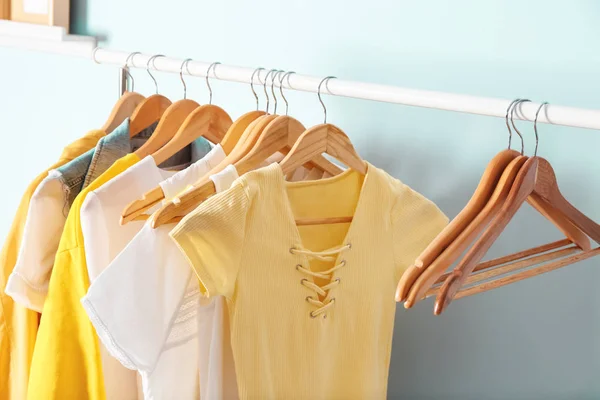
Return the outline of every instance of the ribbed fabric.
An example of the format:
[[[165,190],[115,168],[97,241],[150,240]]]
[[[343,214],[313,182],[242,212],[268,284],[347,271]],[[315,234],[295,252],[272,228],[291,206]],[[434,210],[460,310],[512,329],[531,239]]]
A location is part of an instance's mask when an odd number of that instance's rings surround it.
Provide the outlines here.
[[[432,203],[383,171],[369,165],[366,177],[351,169],[335,177],[312,182],[286,183],[278,163],[240,177],[229,190],[209,199],[181,221],[171,234],[189,260],[201,282],[201,290],[208,296],[222,294],[228,298],[232,342],[240,399],[385,399],[396,304],[394,294],[400,275],[448,222],[446,216]],[[347,216],[353,215],[353,223],[297,227],[294,218]],[[312,318],[319,305],[331,302],[329,306]],[[322,272],[315,277],[306,271]],[[315,290],[313,283],[326,291]]]

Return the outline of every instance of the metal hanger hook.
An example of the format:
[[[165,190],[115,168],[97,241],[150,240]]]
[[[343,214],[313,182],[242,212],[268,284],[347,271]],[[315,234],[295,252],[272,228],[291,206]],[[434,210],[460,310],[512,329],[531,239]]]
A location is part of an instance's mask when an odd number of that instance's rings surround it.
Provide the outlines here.
[[[189,70],[187,67],[188,63],[193,60],[191,58],[187,58],[181,64],[179,76],[183,86],[183,99],[187,99],[187,86],[185,81],[183,77],[183,68],[186,67],[186,70],[188,74],[190,74]]]
[[[212,88],[211,88],[209,80],[210,70],[213,69],[213,74],[217,65],[222,64],[219,62],[215,62],[211,64],[210,64],[206,72],[206,77],[205,77],[207,88],[208,86],[209,94],[209,104],[212,104],[212,99],[213,95]],[[216,78],[216,73],[215,76]]]
[[[546,106],[546,110],[549,103],[547,102],[546,102],[541,103],[541,104],[536,112],[534,122],[534,130],[536,141],[535,147],[534,156],[537,156],[539,140],[537,125],[538,116],[541,110]]]
[[[522,142],[521,155],[524,155],[524,140],[523,136],[519,130],[517,128],[514,122],[514,110],[518,108],[520,104],[527,102],[531,102],[531,100],[527,99],[518,99],[520,100],[516,101],[511,111],[511,124],[516,133],[518,134]]]
[[[266,113],[269,114],[270,100],[267,90],[267,83],[270,75],[279,70],[276,69],[272,69],[268,71],[264,79],[263,85],[263,89],[267,100],[266,111]]]
[[[318,93],[318,98],[323,108],[324,114],[324,123],[327,123],[327,110],[321,96],[321,86],[326,82],[331,79],[337,79],[337,77],[333,76],[327,76],[319,83],[318,88],[317,95]],[[327,84],[326,87],[327,89]]]
[[[257,94],[254,88],[253,84],[255,75],[260,71],[265,69],[266,68],[260,67],[254,70],[251,77],[251,81],[250,84],[252,92],[256,100],[256,109],[258,112],[259,108],[259,99]],[[260,81],[260,76],[259,78],[259,83]]]
[[[285,114],[287,117],[289,106],[288,101],[285,96],[283,90],[283,82],[287,75],[288,86],[290,86],[289,83],[289,77],[291,74],[295,74],[295,72],[293,71],[289,71],[285,73],[284,73],[280,79],[279,83],[280,83],[279,87],[281,96],[282,97],[284,101],[286,106],[286,110]]]
[[[273,75],[271,82],[271,92],[273,96],[274,100],[274,114],[277,114],[277,109],[278,101],[274,88],[275,81],[280,74],[286,72],[283,70],[277,70]]]
[[[158,86],[157,82],[155,78],[150,71],[150,62],[154,68],[156,68],[154,62],[155,59],[161,57],[165,57],[165,56],[161,54],[157,54],[150,57],[147,62],[146,66],[146,70],[149,75],[153,81],[155,86],[155,93],[158,94]]]
[[[98,60],[96,59],[96,55],[97,51],[101,48],[99,46],[95,47],[92,51],[92,59],[96,64],[100,64]]]
[[[129,69],[129,61],[132,60],[132,66],[133,64],[133,58],[135,55],[142,54],[139,52],[133,52],[128,55],[128,56],[125,61],[125,63],[122,69],[127,75],[131,81],[131,92],[135,91],[134,90],[134,79]]]
[[[505,122],[509,133],[509,138],[508,147],[509,151],[511,149],[512,137],[512,130],[509,123],[509,114],[512,108],[515,104],[517,102],[521,100],[520,98],[513,100],[508,106],[506,110],[505,118]]]

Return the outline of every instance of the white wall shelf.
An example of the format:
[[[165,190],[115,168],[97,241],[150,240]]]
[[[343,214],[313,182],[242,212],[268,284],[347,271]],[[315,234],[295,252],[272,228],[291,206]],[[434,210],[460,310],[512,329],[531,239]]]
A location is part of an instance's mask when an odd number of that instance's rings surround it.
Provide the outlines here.
[[[89,56],[97,44],[96,38],[91,36],[71,35],[62,27],[48,26],[3,20],[0,20],[0,46],[66,55]]]

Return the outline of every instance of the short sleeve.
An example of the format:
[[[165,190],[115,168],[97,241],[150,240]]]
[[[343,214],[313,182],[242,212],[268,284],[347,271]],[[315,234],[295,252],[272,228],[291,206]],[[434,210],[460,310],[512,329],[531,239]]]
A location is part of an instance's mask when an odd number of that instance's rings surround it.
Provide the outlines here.
[[[448,217],[431,201],[409,187],[399,182],[395,192],[395,200],[392,211],[392,224],[395,261],[398,281],[404,272],[416,259],[429,244],[444,228],[448,223]]]
[[[8,280],[5,291],[10,296],[18,303],[28,308],[41,313],[47,295],[49,282],[61,235],[65,225],[68,208],[64,185],[57,175],[56,171],[51,171],[35,190],[30,202],[21,244],[16,264]]]
[[[235,182],[231,188],[214,196],[203,203],[177,225],[170,234],[181,250],[186,256],[201,282],[201,288],[203,295],[210,297],[220,295],[231,298],[234,292],[243,249],[246,223],[250,205],[250,199],[242,179]]]
[[[109,352],[126,367],[150,373],[154,370],[170,332],[192,274],[185,258],[169,237],[171,227],[165,226],[153,230],[148,222],[128,245],[92,283],[86,295],[81,301],[98,335]]]
[[[107,225],[109,214],[105,212],[102,203],[94,192],[90,191],[87,195],[81,207],[80,215],[81,227],[84,239],[85,255],[88,273],[91,282],[93,282],[103,269],[107,267],[111,260],[109,253],[109,240],[111,233]]]

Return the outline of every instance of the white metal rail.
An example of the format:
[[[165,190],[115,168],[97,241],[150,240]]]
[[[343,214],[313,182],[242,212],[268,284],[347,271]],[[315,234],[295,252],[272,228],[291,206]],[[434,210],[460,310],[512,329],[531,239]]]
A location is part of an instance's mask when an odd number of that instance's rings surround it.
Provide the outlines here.
[[[332,95],[392,103],[466,113],[498,117],[504,117],[508,106],[512,100],[483,97],[406,88],[337,79],[332,79],[322,86],[322,92]],[[537,122],[583,128],[600,129],[600,110],[583,109],[550,104],[539,115]],[[250,84],[255,68],[242,67],[219,64],[210,69],[209,78]],[[282,81],[283,88],[316,93],[319,84],[323,78],[293,73]],[[95,53],[95,59],[98,63],[123,66],[130,53],[100,48]],[[180,73],[183,58],[157,57],[150,63],[151,69],[165,72]],[[534,102],[522,103],[515,118],[533,121],[540,104]],[[190,61],[184,69],[184,75],[188,70],[191,75],[205,77],[211,62]],[[137,54],[129,59],[129,67],[145,69],[152,54]],[[259,83],[258,73],[254,83]],[[275,79],[275,86],[279,86],[279,81]]]
[[[322,86],[322,93],[339,96],[377,101],[496,117],[504,117],[508,106],[513,99],[501,99],[440,92],[405,88],[393,86],[349,81],[341,79],[332,79]],[[100,64],[110,64],[123,67],[130,53],[102,48],[94,49],[94,42],[84,42],[78,37],[67,35],[62,41],[40,40],[34,36],[23,39],[3,35],[0,28],[0,46],[26,48],[39,51],[93,59]],[[584,109],[551,104],[539,114],[538,122],[543,123],[591,129],[600,129],[600,110]],[[218,64],[209,71],[209,78],[250,84],[255,68]],[[298,74],[289,74],[283,82],[283,88],[316,93],[319,85],[323,78]],[[150,64],[151,69],[165,72],[179,73],[183,60],[169,57],[157,57]],[[540,104],[533,102],[521,104],[514,118],[533,121]],[[206,76],[210,62],[190,61],[183,73],[201,77]],[[151,54],[137,54],[129,59],[129,67],[145,69]],[[255,75],[255,83],[260,83],[265,76],[265,72]],[[279,86],[279,80],[275,80],[275,86]]]

